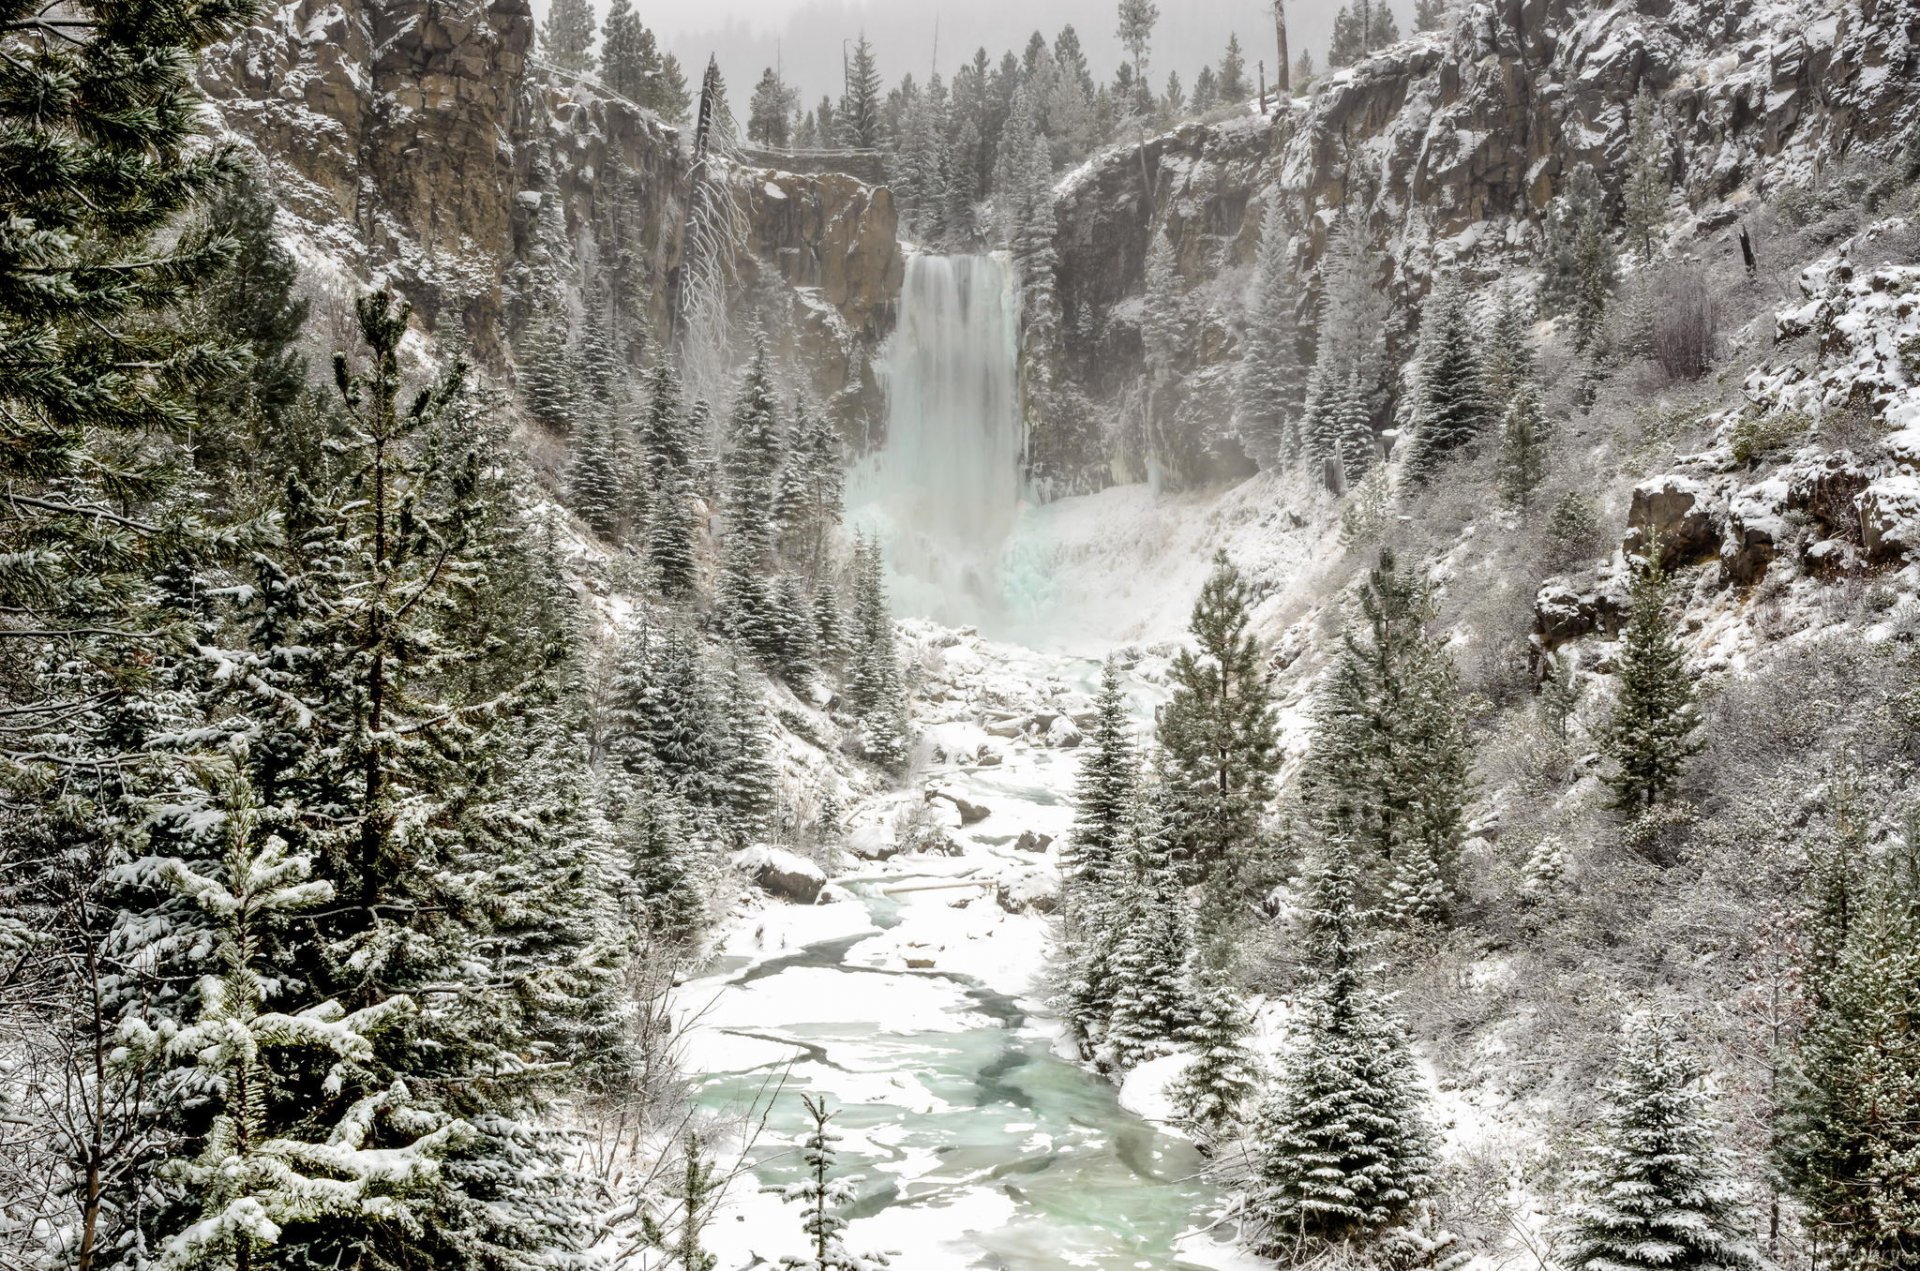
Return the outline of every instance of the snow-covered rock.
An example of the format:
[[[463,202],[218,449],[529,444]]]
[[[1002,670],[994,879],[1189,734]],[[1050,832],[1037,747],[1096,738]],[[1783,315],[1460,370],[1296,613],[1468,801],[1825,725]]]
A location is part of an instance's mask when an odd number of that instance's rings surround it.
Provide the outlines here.
[[[805,905],[812,905],[818,901],[826,884],[826,875],[818,865],[786,849],[768,844],[759,844],[748,848],[734,858],[734,866],[770,895]]]
[[[1864,554],[1871,561],[1879,562],[1914,556],[1920,547],[1920,477],[1902,473],[1882,477],[1872,482],[1857,498]]]
[[[1663,565],[1672,567],[1699,559],[1719,549],[1724,513],[1708,485],[1696,479],[1671,474],[1653,478],[1634,487],[1628,520],[1629,530],[1622,546],[1629,555],[1641,554],[1656,536],[1661,543]]]

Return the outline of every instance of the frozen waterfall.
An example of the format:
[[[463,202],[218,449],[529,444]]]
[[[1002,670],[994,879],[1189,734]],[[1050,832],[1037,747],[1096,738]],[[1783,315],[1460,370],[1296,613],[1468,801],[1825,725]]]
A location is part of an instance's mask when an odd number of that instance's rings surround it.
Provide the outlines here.
[[[1003,256],[915,256],[908,260],[895,331],[884,367],[890,402],[887,444],[856,478],[852,492],[856,522],[881,534],[892,572],[896,612],[952,622],[983,620],[997,611],[999,556],[1021,508],[1024,435],[1017,369],[1019,293],[1015,271]]]

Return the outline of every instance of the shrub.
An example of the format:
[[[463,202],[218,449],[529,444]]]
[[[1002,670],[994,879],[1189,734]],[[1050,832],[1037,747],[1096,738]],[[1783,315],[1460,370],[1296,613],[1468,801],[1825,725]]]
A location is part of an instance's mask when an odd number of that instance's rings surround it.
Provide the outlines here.
[[[1717,337],[1718,307],[1702,273],[1691,270],[1675,273],[1662,288],[1659,298],[1652,311],[1651,355],[1671,380],[1698,379],[1712,363]]]
[[[1787,449],[1806,435],[1812,427],[1812,421],[1802,412],[1789,412],[1743,415],[1735,424],[1730,435],[1733,457],[1738,464],[1749,465],[1768,455]]]

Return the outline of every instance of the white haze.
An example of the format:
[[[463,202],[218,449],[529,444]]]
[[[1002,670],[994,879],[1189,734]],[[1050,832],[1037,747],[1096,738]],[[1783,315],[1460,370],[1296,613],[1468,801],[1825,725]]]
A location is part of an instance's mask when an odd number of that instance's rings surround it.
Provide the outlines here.
[[[1122,58],[1115,32],[1115,0],[704,0],[700,2],[639,0],[636,10],[695,79],[711,54],[717,56],[739,111],[763,68],[778,64],[809,106],[825,94],[840,95],[843,44],[864,32],[875,47],[884,81],[891,87],[907,71],[923,82],[933,65],[937,29],[940,73],[946,77],[983,46],[996,64],[1005,51],[1020,52],[1035,29],[1051,40],[1063,25],[1073,24],[1097,79],[1108,80]],[[1230,34],[1237,33],[1246,51],[1249,78],[1262,58],[1271,66],[1276,53],[1269,0],[1159,0],[1161,13],[1151,58],[1151,75],[1158,88],[1174,70],[1189,87],[1202,64],[1216,64]],[[1308,48],[1321,63],[1339,0],[1288,0],[1289,32],[1294,55]],[[1395,0],[1394,7],[1405,29],[1413,0]],[[547,0],[536,0],[536,12],[543,14]],[[593,0],[603,15],[608,0]]]

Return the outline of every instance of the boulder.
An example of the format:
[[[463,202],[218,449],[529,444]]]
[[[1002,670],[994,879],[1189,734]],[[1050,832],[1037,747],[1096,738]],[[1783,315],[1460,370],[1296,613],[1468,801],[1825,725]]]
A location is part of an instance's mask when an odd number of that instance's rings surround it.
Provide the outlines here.
[[[1842,450],[1796,466],[1788,472],[1786,507],[1791,510],[1804,512],[1831,533],[1852,539],[1859,531],[1858,500],[1872,480],[1872,472],[1848,451]]]
[[[1600,588],[1577,590],[1565,583],[1551,580],[1541,586],[1535,599],[1535,642],[1545,652],[1550,652],[1564,644],[1597,631],[1611,635],[1617,633],[1624,624],[1628,606],[1621,597]]]
[[[1024,733],[1029,722],[1026,716],[1011,716],[987,720],[983,726],[986,732],[991,736],[1010,739],[1021,737]]]
[[[1045,741],[1048,746],[1059,748],[1074,748],[1079,746],[1083,739],[1082,730],[1070,715],[1060,715],[1052,720],[1045,733]]]
[[[845,845],[852,854],[864,860],[873,861],[885,861],[899,854],[903,849],[896,835],[890,826],[878,821],[867,821],[854,826],[846,834]]]
[[[1052,836],[1025,829],[1013,843],[1015,850],[1037,853],[1044,853],[1049,849],[1053,841]]]
[[[1920,477],[1904,474],[1876,478],[1857,498],[1863,552],[1868,562],[1885,563],[1920,555]]]
[[[1662,564],[1669,568],[1696,561],[1716,551],[1720,544],[1724,514],[1716,505],[1709,487],[1702,482],[1682,476],[1668,475],[1647,480],[1634,488],[1628,521],[1630,527],[1622,546],[1628,555],[1642,554],[1655,537],[1661,542]]]
[[[769,894],[795,903],[811,905],[817,902],[826,884],[825,872],[816,864],[788,850],[768,844],[758,844],[747,849],[734,858],[735,867],[750,877],[754,883]]]
[[[956,793],[945,789],[934,789],[927,792],[928,803],[944,803],[957,812],[960,826],[972,825],[984,820],[992,813],[984,806],[973,803]]]
[[[1044,870],[1032,870],[997,881],[995,891],[996,902],[1007,912],[1017,914],[1030,911],[1042,914],[1051,914],[1056,909],[1059,898],[1058,881]]]
[[[1763,483],[1735,496],[1728,506],[1726,531],[1721,548],[1722,567],[1731,581],[1744,586],[1758,582],[1777,555],[1789,532],[1783,514],[1787,493],[1786,482],[1777,480]]]

